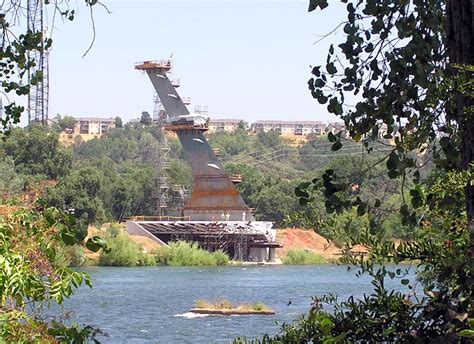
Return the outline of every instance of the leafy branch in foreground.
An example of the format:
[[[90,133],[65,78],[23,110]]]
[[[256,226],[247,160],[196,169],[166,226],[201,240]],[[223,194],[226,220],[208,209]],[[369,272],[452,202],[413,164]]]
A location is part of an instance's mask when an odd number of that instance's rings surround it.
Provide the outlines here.
[[[385,163],[387,177],[401,180],[402,204],[399,211],[403,224],[413,232],[413,239],[397,243],[385,240],[380,234],[380,201],[359,196],[336,168],[326,170],[322,177],[301,184],[296,190],[302,204],[308,204],[323,195],[327,213],[341,214],[354,210],[369,220],[369,228],[344,233],[348,238],[342,262],[357,268],[357,274],[367,273],[372,277],[373,293],[358,300],[351,298],[343,303],[328,297],[318,298],[310,313],[291,325],[284,325],[278,335],[264,337],[256,343],[316,342],[321,343],[348,342],[469,343],[474,340],[474,116],[473,81],[474,49],[473,22],[474,4],[470,1],[405,0],[401,1],[377,0],[340,0],[347,6],[347,20],[343,26],[345,40],[337,46],[331,45],[325,66],[314,67],[308,84],[312,95],[320,104],[327,104],[327,110],[343,119],[349,136],[356,141],[362,141],[369,153],[383,128],[383,138],[393,142],[393,150],[378,163]],[[433,160],[436,169],[425,179],[419,171],[423,165],[420,158],[425,153]],[[340,133],[328,136],[334,152],[342,148],[344,136]],[[388,291],[384,285],[387,278],[400,280],[403,292]],[[416,264],[417,275],[415,280],[407,278],[408,269],[386,264]],[[310,0],[309,11],[329,6],[328,0]],[[351,247],[361,245],[367,249],[367,254],[351,255]],[[357,101],[354,107],[346,106],[348,97]],[[334,311],[322,307],[322,303],[329,303]]]
[[[7,203],[0,204],[0,298],[1,302],[0,337],[7,342],[57,342],[58,340],[70,342],[81,342],[93,339],[100,331],[87,327],[82,328],[77,325],[70,327],[58,321],[48,322],[43,313],[43,307],[52,303],[60,305],[73,294],[74,290],[84,284],[92,288],[91,279],[86,273],[73,271],[65,266],[63,253],[66,246],[81,243],[95,251],[105,247],[103,241],[97,237],[84,241],[84,231],[78,230],[73,216],[53,208],[45,208],[31,193],[20,200],[11,200]]]
[[[1,92],[8,102],[4,107],[0,128],[7,129],[12,125],[20,123],[20,117],[25,110],[24,106],[20,105],[15,101],[10,101],[9,95],[22,96],[28,95],[33,87],[42,82],[43,76],[42,71],[34,68],[41,62],[34,59],[32,52],[46,52],[52,47],[52,39],[48,37],[41,31],[32,31],[26,24],[28,7],[25,0],[21,1],[5,1],[1,3],[0,24],[1,43],[0,48],[0,74]],[[44,4],[50,6],[53,11],[52,18],[60,17],[65,20],[72,21],[75,17],[75,10],[70,8],[70,1],[44,0]],[[91,18],[94,34],[91,47],[95,39],[95,33],[93,11],[93,6],[98,4],[106,8],[99,0],[85,0],[85,5],[90,8]],[[51,27],[55,26],[53,21]],[[89,47],[86,53],[91,49]]]

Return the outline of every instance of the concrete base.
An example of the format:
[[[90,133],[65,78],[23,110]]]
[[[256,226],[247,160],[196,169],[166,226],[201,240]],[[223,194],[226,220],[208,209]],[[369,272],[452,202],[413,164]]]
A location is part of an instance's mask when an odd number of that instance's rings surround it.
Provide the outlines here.
[[[266,261],[267,261],[267,249],[264,247],[250,247],[249,252],[249,260],[252,261],[262,263]]]
[[[139,226],[136,222],[132,221],[127,221],[126,226],[128,227],[126,227],[128,234],[147,237],[161,245],[163,245],[167,246],[168,245],[151,233],[141,226]]]

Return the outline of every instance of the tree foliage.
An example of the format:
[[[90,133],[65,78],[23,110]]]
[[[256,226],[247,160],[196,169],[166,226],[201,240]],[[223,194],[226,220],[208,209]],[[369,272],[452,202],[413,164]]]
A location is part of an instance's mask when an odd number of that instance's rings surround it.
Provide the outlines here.
[[[49,130],[38,124],[30,125],[26,130],[17,128],[12,130],[9,136],[5,138],[0,147],[0,156],[8,156],[14,161],[15,167],[17,172],[25,175],[34,176],[42,176],[47,179],[56,179],[66,175],[72,167],[72,157],[70,152],[59,144],[58,138],[58,134]]]
[[[470,342],[474,336],[474,300],[473,221],[473,156],[472,67],[459,64],[473,64],[472,1],[442,1],[422,0],[410,1],[340,0],[346,5],[347,21],[343,23],[344,39],[339,45],[330,45],[326,65],[312,68],[313,77],[308,83],[312,95],[332,113],[342,118],[352,139],[363,142],[368,152],[372,152],[382,126],[386,126],[385,138],[394,140],[390,151],[374,165],[385,163],[385,175],[392,180],[400,179],[401,203],[398,207],[401,223],[413,233],[413,238],[398,244],[384,239],[381,234],[384,209],[380,200],[356,193],[349,180],[332,168],[325,171],[321,177],[299,185],[296,192],[303,204],[310,204],[319,197],[324,197],[327,212],[339,215],[355,211],[358,216],[368,218],[368,227],[355,232],[338,229],[349,237],[342,262],[358,268],[358,274],[369,273],[373,279],[374,292],[358,300],[351,298],[343,302],[327,297],[316,299],[312,311],[294,324],[283,326],[281,333],[275,337],[265,336],[260,342],[268,343],[295,342],[447,342]],[[416,156],[428,151],[434,159],[434,171],[424,180],[419,170],[424,164]],[[384,265],[403,263],[417,264],[417,279],[410,281],[405,268],[390,268]],[[398,279],[407,291],[397,292],[386,290],[384,282],[385,278]],[[335,152],[343,148],[344,138],[341,133],[327,135]],[[310,0],[309,10],[324,9],[330,4],[325,0]],[[368,248],[368,255],[355,255],[349,250],[357,244]],[[333,313],[321,307],[324,302],[333,306]],[[356,99],[356,106],[346,106],[347,102]],[[417,293],[423,288],[423,296]]]
[[[85,234],[77,227],[73,216],[50,207],[45,207],[38,199],[38,194],[33,190],[22,199],[0,204],[0,298],[1,302],[0,337],[6,342],[55,342],[59,341],[78,342],[93,340],[98,331],[90,327],[69,326],[58,321],[48,322],[43,312],[43,305],[54,303],[61,305],[78,288],[83,284],[91,286],[90,277],[85,273],[73,271],[64,266],[64,247],[76,244],[86,245],[89,249],[96,251],[105,246],[103,241],[96,237],[84,242]]]
[[[43,75],[41,71],[36,69],[40,61],[34,60],[35,52],[39,53],[42,52],[46,53],[52,46],[52,39],[45,36],[45,32],[39,31],[32,31],[26,24],[27,16],[24,12],[27,7],[27,1],[7,1],[2,4],[2,10],[0,16],[0,27],[2,39],[2,43],[0,46],[0,78],[2,89],[8,99],[9,94],[22,97],[29,94],[32,88],[42,82]],[[3,114],[1,120],[2,128],[7,129],[13,124],[19,123],[21,115],[25,110],[24,106],[20,105],[15,101],[11,101],[4,105]],[[70,21],[74,20],[76,10],[70,7],[70,1],[52,1],[48,0],[43,3],[51,7],[53,16],[60,16],[66,21]],[[97,0],[84,0],[85,6],[90,8],[92,17],[93,15],[92,7],[101,2]]]

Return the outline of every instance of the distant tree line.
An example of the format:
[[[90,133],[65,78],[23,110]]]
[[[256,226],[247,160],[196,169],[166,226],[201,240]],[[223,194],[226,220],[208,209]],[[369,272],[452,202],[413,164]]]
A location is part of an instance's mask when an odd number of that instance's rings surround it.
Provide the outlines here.
[[[133,123],[112,130],[102,137],[83,142],[78,135],[71,146],[65,146],[59,143],[59,132],[70,125],[68,116],[58,116],[56,124],[48,129],[35,124],[24,129],[16,128],[0,145],[0,169],[9,178],[1,180],[0,191],[4,196],[17,194],[33,181],[47,179],[56,181],[56,186],[48,190],[46,200],[49,204],[73,213],[83,225],[113,221],[120,221],[131,215],[156,215],[156,202],[153,196],[157,189],[157,161],[160,157],[162,132],[159,127],[148,123]],[[353,193],[380,199],[383,207],[388,209],[400,206],[399,181],[389,179],[379,167],[369,168],[382,153],[375,151],[371,154],[362,152],[360,144],[351,143],[337,154],[331,151],[326,139],[312,135],[305,143],[296,145],[290,141],[286,141],[275,132],[252,134],[240,128],[232,133],[216,133],[209,136],[210,145],[217,150],[229,174],[241,174],[243,181],[237,186],[245,201],[254,210],[258,220],[274,221],[277,226],[292,226],[314,228],[322,234],[342,242],[346,238],[334,236],[334,227],[346,226],[356,231],[368,224],[366,220],[346,215],[327,215],[325,211],[325,201],[322,197],[309,207],[301,206],[293,190],[302,182],[327,169],[333,169],[350,180],[354,187]],[[182,185],[190,191],[192,184],[192,175],[178,139],[169,138],[170,154],[169,185]],[[387,215],[382,227],[388,237],[407,237],[398,215]],[[170,207],[177,206],[170,197]]]

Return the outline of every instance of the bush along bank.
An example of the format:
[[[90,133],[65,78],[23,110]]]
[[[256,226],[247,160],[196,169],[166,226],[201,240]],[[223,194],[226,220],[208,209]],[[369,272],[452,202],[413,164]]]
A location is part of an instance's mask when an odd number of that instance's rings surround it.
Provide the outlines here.
[[[332,264],[337,262],[337,260],[332,258],[327,258],[313,252],[304,250],[290,250],[285,257],[281,258],[284,265],[313,265]]]
[[[124,267],[147,266],[221,266],[228,265],[230,259],[223,251],[209,252],[200,248],[197,243],[192,243],[181,241],[170,243],[169,246],[161,246],[148,253],[143,246],[135,241],[126,231],[124,227],[118,224],[111,224],[105,228],[99,229],[96,234],[105,240],[107,244],[107,250],[103,252],[99,255],[91,254],[84,247],[77,245],[73,246],[63,253],[65,265],[72,266],[119,266]]]
[[[182,266],[219,266],[228,265],[229,261],[229,258],[223,251],[209,252],[200,248],[197,243],[192,243],[179,241],[171,243],[167,246],[162,246],[154,250],[153,254],[154,254],[157,265]]]

